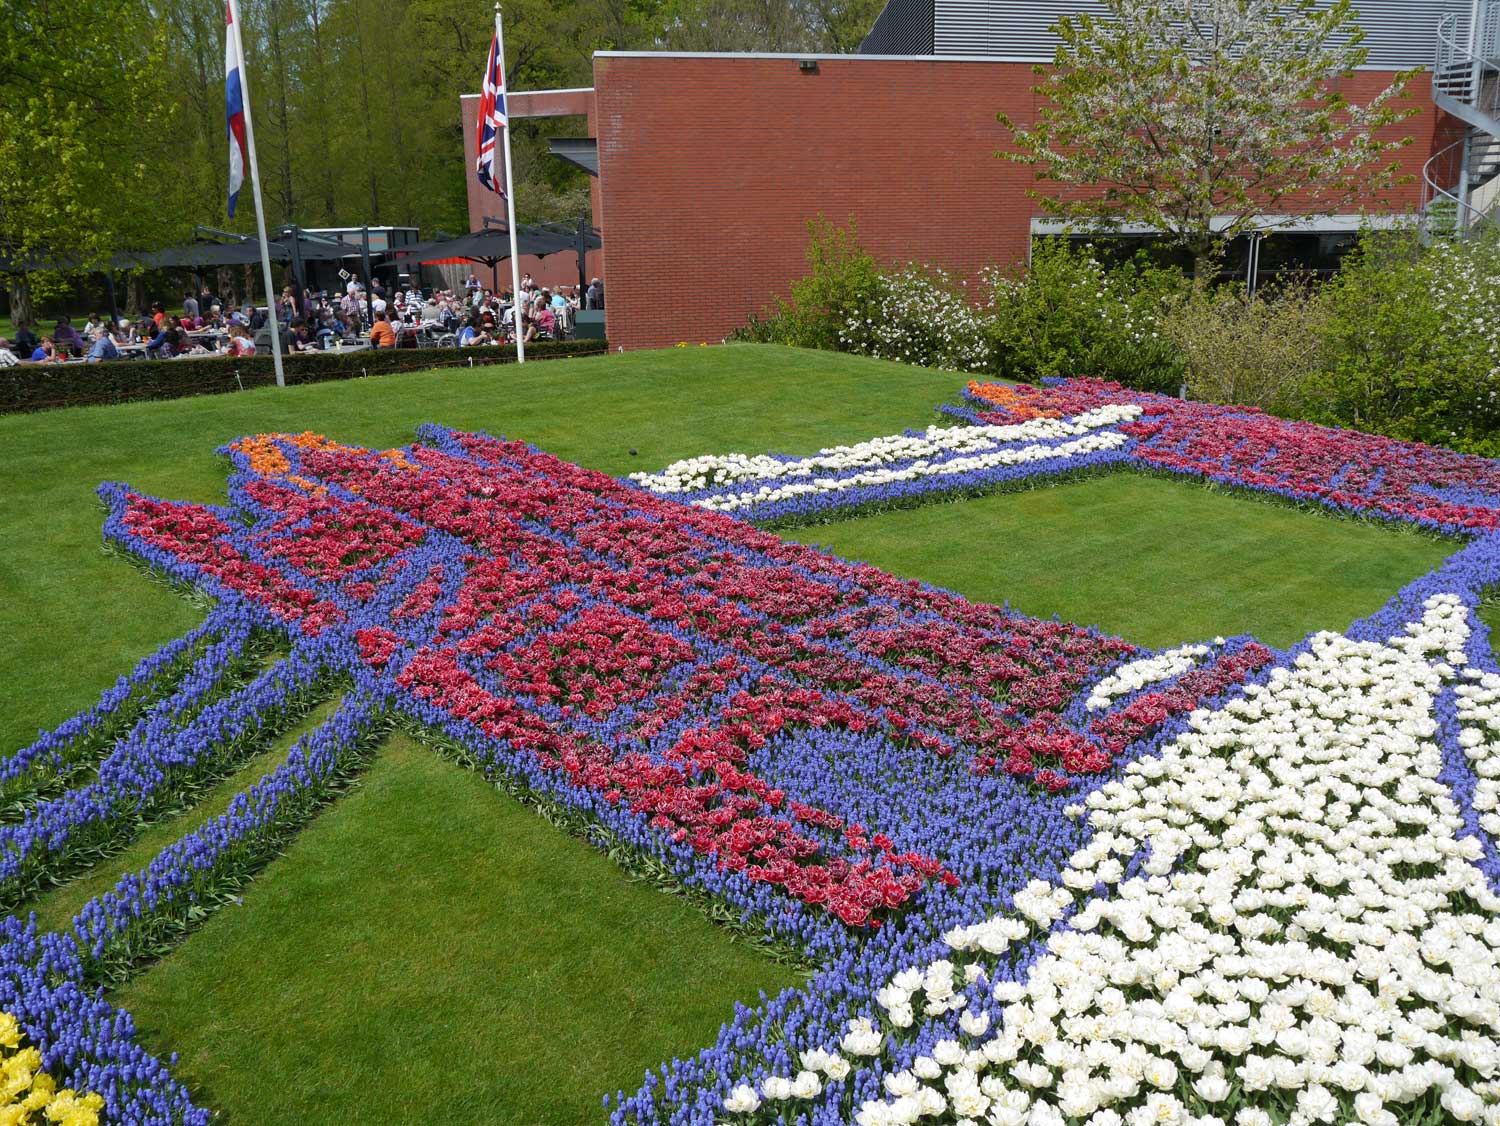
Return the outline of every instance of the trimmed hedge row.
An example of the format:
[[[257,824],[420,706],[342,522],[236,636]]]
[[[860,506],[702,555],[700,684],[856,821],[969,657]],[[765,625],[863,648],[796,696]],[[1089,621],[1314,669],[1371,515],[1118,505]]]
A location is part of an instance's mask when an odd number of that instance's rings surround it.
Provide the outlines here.
[[[99,364],[27,365],[0,368],[0,413],[13,413],[82,405],[95,405],[220,393],[274,385],[274,363],[269,354],[250,357],[222,357],[170,360],[123,360]],[[449,367],[481,366],[515,362],[515,346],[502,345],[470,349],[439,348],[312,352],[284,355],[285,380],[288,386],[374,375]],[[527,347],[527,359],[554,359],[608,352],[605,340],[538,341]]]

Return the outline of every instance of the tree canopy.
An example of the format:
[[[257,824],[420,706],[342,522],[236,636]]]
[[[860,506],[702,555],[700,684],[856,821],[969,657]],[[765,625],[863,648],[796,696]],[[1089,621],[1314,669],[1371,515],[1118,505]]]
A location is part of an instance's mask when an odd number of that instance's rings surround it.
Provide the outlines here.
[[[1095,227],[1130,222],[1152,227],[1206,256],[1235,236],[1296,221],[1286,213],[1329,214],[1376,196],[1402,179],[1398,162],[1386,159],[1411,139],[1392,138],[1387,129],[1414,111],[1400,101],[1408,74],[1359,104],[1345,97],[1340,87],[1368,57],[1350,0],[1101,0],[1106,13],[1098,19],[1086,12],[1059,21],[1056,60],[1035,90],[1042,100],[1034,123],[1024,128],[999,115],[1012,132],[1015,149],[1000,156],[1032,166],[1047,188],[1032,191],[1049,215]]]
[[[117,252],[187,237],[196,223],[251,233],[253,208],[227,219],[223,0],[14,0],[12,22],[0,40],[0,254],[17,260],[64,259],[86,268]],[[267,221],[315,227],[376,223],[455,232],[468,228],[459,95],[476,92],[493,26],[492,5],[471,0],[240,0],[247,69]],[[505,0],[508,84],[516,90],[584,86],[592,82],[592,53],[597,49],[852,50],[873,21],[881,0]],[[567,119],[518,119],[513,123],[519,217],[524,221],[575,218],[588,205],[586,176],[546,154],[548,137],[581,132],[581,123]]]

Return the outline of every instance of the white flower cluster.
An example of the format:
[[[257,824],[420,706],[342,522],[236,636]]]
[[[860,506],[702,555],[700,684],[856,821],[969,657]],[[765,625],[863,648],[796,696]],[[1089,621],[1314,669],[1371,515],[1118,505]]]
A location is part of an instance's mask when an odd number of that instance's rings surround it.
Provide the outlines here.
[[[959,457],[935,463],[919,462],[900,468],[878,469],[839,478],[820,478],[805,482],[790,483],[774,488],[766,486],[737,493],[714,494],[693,501],[693,505],[715,511],[726,512],[806,495],[837,492],[864,487],[957,475],[975,471],[1047,460],[1066,460],[1120,447],[1128,441],[1127,435],[1108,430],[1054,446],[1031,445],[1020,447],[1007,447],[988,454]]]
[[[838,329],[839,350],[895,361],[954,371],[982,371],[989,357],[986,320],[944,270],[910,266],[898,273],[879,275],[872,305],[865,313],[855,313]]]
[[[1476,670],[1466,670],[1474,682],[1457,687],[1458,714],[1462,727],[1459,736],[1459,743],[1472,765],[1477,777],[1472,804],[1479,813],[1480,826],[1489,833],[1500,838],[1500,677],[1493,674],[1478,674]]]
[[[898,434],[874,438],[860,443],[825,448],[807,457],[789,461],[762,454],[753,456],[741,454],[707,455],[676,461],[658,473],[633,473],[629,477],[657,494],[672,494],[751,481],[773,481],[788,477],[803,478],[907,462],[924,462],[952,455],[979,455],[1016,443],[1052,441],[1079,436],[1097,429],[1114,426],[1138,417],[1142,408],[1133,404],[1111,404],[1065,420],[1042,418],[1008,426],[931,427],[919,435]]]
[[[931,1014],[950,1009],[957,979],[990,982],[1004,1018],[992,1033],[985,1013],[965,1013],[963,1034],[884,1080],[888,1098],[864,1103],[855,1116],[860,1126],[896,1126],[941,1115],[969,1126],[1228,1126],[1349,1122],[1391,1126],[1410,1120],[1500,1123],[1500,905],[1477,865],[1479,842],[1459,835],[1461,813],[1444,783],[1433,701],[1446,683],[1459,679],[1468,619],[1459,599],[1441,594],[1426,602],[1423,620],[1383,645],[1318,634],[1307,653],[1219,710],[1192,713],[1189,730],[1155,758],[1140,760],[1086,799],[1094,834],[1055,887],[1036,880],[1014,899],[1018,913],[949,932],[962,969],[944,961],[898,973],[878,999],[899,1028],[918,1005]],[[1076,913],[1050,936],[1023,984],[991,972],[1010,945],[1046,928],[1072,906]],[[1489,715],[1500,681],[1489,677],[1464,694],[1469,716]],[[1125,879],[1125,864],[1150,846],[1141,874]]]
[[[1154,656],[1123,664],[1093,686],[1086,701],[1086,710],[1095,711],[1106,708],[1114,698],[1131,693],[1148,685],[1170,679],[1187,671],[1213,650],[1209,645],[1195,644],[1164,651]],[[1223,645],[1223,638],[1217,638],[1214,645]]]
[[[1431,256],[1426,263],[1433,302],[1443,316],[1446,333],[1450,339],[1472,343],[1473,374],[1481,385],[1500,379],[1500,277],[1496,276],[1490,255],[1483,250],[1478,252],[1461,242],[1439,242],[1433,246]]]

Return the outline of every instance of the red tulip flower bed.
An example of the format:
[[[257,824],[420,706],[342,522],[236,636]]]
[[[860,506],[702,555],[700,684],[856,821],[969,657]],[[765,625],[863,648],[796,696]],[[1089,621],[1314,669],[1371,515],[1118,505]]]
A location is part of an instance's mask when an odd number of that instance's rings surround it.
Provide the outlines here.
[[[1109,404],[1134,403],[1144,408],[1141,417],[1117,428],[1134,440],[1127,449],[1130,462],[1146,467],[1193,475],[1300,500],[1314,501],[1349,512],[1415,523],[1443,532],[1486,532],[1500,528],[1500,462],[1417,443],[1273,417],[1253,408],[1199,403],[1125,389],[1113,382],[1074,378],[1039,387],[970,383],[965,395],[977,410],[956,408],[951,411],[969,421],[1003,426],[1036,417],[1067,417]]]
[[[768,783],[752,767],[752,757],[769,743],[819,729],[878,734],[984,774],[995,767],[1050,793],[1110,768],[1125,745],[1158,729],[1193,692],[1180,685],[1158,716],[1138,700],[1096,732],[1070,725],[1062,714],[1088,682],[1137,652],[1130,644],[1061,622],[1026,618],[781,540],[731,518],[680,505],[517,443],[428,427],[424,444],[384,455],[319,440],[259,437],[237,444],[236,494],[255,522],[248,528],[216,510],[128,495],[121,521],[132,535],[202,582],[245,597],[309,639],[336,630],[348,635],[365,675],[512,757],[504,763],[597,809],[614,809],[701,857],[720,876],[735,873],[827,910],[849,926],[876,925],[931,881],[958,882],[930,852],[897,845],[901,833],[858,823]]]

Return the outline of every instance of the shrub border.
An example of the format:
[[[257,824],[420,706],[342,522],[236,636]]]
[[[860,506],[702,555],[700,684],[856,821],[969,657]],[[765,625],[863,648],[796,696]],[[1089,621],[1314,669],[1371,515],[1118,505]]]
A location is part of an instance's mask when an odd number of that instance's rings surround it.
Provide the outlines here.
[[[222,357],[181,360],[113,361],[105,364],[19,365],[0,369],[0,414],[29,412],[87,405],[110,405],[127,402],[164,400],[203,394],[218,394],[274,385],[274,361],[268,354],[249,357]],[[434,369],[515,363],[515,345],[501,345],[477,349],[433,348],[311,352],[283,356],[287,386],[299,386],[326,381]],[[528,359],[560,359],[608,353],[608,340],[539,341],[527,347]]]

